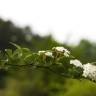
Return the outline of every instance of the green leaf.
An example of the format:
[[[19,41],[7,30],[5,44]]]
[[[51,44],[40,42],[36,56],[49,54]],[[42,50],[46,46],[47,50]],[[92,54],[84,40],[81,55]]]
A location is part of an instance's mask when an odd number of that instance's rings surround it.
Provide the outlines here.
[[[6,54],[10,57],[12,57],[13,54],[11,49],[5,49]]]
[[[17,48],[17,49],[21,49],[22,48],[18,45],[14,43],[10,42],[10,44],[11,44]]]

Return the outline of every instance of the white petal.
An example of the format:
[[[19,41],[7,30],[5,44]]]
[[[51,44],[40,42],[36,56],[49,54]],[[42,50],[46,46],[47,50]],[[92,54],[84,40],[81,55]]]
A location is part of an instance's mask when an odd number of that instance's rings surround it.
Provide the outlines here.
[[[82,68],[83,67],[81,62],[79,60],[75,59],[76,60],[70,60],[70,64],[72,64],[76,66],[77,67],[81,67]]]

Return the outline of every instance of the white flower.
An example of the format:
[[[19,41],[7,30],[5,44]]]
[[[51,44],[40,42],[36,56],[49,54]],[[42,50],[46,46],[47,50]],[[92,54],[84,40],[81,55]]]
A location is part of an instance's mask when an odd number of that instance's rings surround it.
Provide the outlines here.
[[[44,54],[46,51],[38,51],[38,55]]]
[[[64,56],[69,57],[69,53],[65,52],[64,51]]]
[[[65,48],[63,47],[55,47],[55,50],[62,52],[64,52]]]
[[[96,66],[91,64],[92,63],[86,63],[88,64],[84,64],[83,66],[84,72],[83,70],[83,75],[81,76],[87,77],[93,80],[96,80]]]
[[[70,64],[72,64],[76,66],[77,67],[81,67],[82,68],[83,67],[81,62],[79,60],[75,59],[76,60],[70,60]]]
[[[50,57],[54,57],[52,55],[52,52],[46,52],[45,55]]]
[[[69,52],[66,48],[62,47],[54,47],[51,49],[54,49],[58,52],[64,52],[64,55],[67,57],[69,57],[70,51]]]
[[[38,51],[38,55],[44,54],[46,56],[53,57],[52,54],[52,52],[42,51]]]

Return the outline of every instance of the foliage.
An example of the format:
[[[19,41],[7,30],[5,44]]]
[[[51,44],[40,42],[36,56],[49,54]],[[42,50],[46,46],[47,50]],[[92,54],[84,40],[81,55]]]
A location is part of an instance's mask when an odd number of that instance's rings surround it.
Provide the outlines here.
[[[26,68],[31,67],[35,69],[42,68],[47,69],[54,73],[59,75],[62,76],[69,78],[73,78],[78,79],[78,78],[80,79],[85,77],[85,78],[93,80],[96,80],[96,75],[94,75],[96,70],[96,68],[94,68],[94,65],[89,66],[91,65],[89,63],[84,65],[81,64],[81,62],[73,57],[68,50],[63,47],[53,47],[52,50],[40,51],[39,51],[36,53],[32,52],[31,50],[27,48],[23,48],[17,45],[18,44],[10,43],[16,47],[16,48],[13,52],[11,49],[7,49],[6,48],[5,53],[0,52],[2,53],[1,54],[0,65],[1,69],[4,69],[8,71],[8,70],[12,69],[16,69],[21,68],[22,71],[22,68]],[[92,69],[87,67],[87,66],[92,67]],[[94,71],[90,71],[92,70],[94,69]]]

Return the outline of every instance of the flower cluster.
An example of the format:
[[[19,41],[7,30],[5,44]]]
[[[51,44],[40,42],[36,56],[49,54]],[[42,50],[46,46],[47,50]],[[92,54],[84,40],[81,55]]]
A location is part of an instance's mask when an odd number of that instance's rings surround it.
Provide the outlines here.
[[[38,55],[44,55],[49,57],[53,57],[52,52],[50,51],[38,51]]]
[[[96,80],[96,66],[91,64],[92,63],[83,64],[82,66],[82,64],[79,60],[75,59],[76,60],[70,60],[70,64],[72,64],[77,67],[79,67],[83,69],[83,73],[82,76],[86,78],[88,78],[92,80]]]
[[[83,70],[83,75],[84,77],[88,77],[89,79],[96,80],[96,66],[91,64],[92,63],[86,63],[88,64],[84,64],[83,66],[84,72]]]
[[[86,78],[88,78],[92,80],[96,80],[96,66],[91,64],[92,63],[82,64],[79,60],[75,59],[72,59],[74,60],[70,60],[70,64],[72,64],[76,67],[79,67],[83,69],[83,73],[82,76]],[[62,54],[66,57],[69,57],[70,53],[70,51],[69,51],[63,47],[54,47],[53,46],[52,51],[38,51],[38,54],[41,55],[43,54],[44,55],[48,57],[54,57],[53,53],[54,51],[58,53],[64,53]]]
[[[64,56],[69,57],[70,53],[71,52],[66,49],[67,48],[61,47],[53,47],[52,49],[58,52],[60,52],[64,54]]]
[[[69,57],[70,53],[70,51],[69,51],[63,47],[53,47],[52,50],[53,50],[53,51],[46,51],[42,50],[44,51],[38,51],[38,55],[44,54],[44,55],[49,57],[53,57],[53,52],[54,51],[57,51],[55,52],[64,53],[62,54],[66,57]]]

